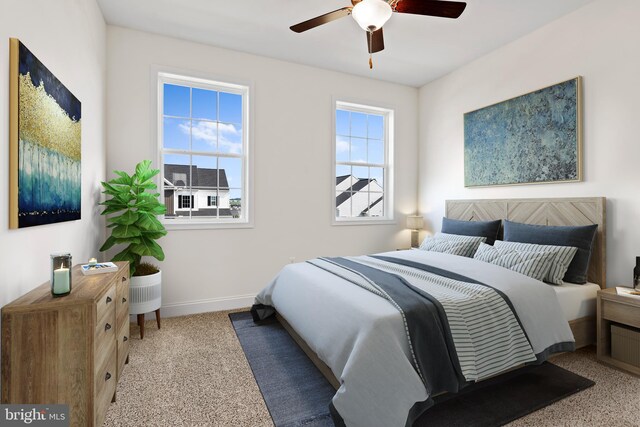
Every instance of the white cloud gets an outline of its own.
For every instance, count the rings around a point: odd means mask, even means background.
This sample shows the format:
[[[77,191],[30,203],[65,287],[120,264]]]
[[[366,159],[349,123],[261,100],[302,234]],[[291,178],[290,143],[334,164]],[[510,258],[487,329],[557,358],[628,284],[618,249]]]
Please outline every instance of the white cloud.
[[[350,143],[348,138],[340,136],[337,136],[336,143],[336,151],[339,153],[348,153],[350,148]]]
[[[193,139],[203,141],[214,148],[218,142],[218,150],[224,152],[238,154],[242,152],[242,143],[229,140],[229,136],[236,136],[241,134],[240,130],[236,128],[233,124],[228,124],[203,121],[199,121],[192,127],[186,122],[179,125],[182,132],[189,135],[190,131]]]

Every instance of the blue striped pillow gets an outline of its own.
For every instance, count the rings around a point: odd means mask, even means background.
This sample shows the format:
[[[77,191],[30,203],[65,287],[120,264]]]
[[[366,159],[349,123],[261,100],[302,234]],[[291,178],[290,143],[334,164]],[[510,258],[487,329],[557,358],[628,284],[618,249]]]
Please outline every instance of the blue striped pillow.
[[[467,257],[472,257],[478,248],[479,245],[486,241],[486,237],[470,236],[466,236],[443,233],[438,232],[432,237],[426,237],[418,249],[428,251],[446,253]]]
[[[541,281],[546,277],[552,265],[552,261],[555,256],[554,252],[542,250],[520,250],[511,248],[487,245],[482,243],[474,255],[475,259],[504,267],[517,272]]]
[[[544,279],[545,282],[556,285],[563,285],[563,278],[578,250],[576,247],[533,244],[516,242],[495,241],[495,247],[524,251],[548,251],[554,254],[551,263],[551,267]]]

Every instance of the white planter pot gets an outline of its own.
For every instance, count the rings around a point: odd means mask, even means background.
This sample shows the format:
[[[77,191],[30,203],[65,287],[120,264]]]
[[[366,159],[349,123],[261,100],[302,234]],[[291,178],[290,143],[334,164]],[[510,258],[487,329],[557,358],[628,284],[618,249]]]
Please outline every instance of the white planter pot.
[[[129,311],[131,315],[142,314],[155,311],[161,307],[161,284],[162,280],[161,271],[152,275],[142,276],[135,276],[130,278],[130,288]]]

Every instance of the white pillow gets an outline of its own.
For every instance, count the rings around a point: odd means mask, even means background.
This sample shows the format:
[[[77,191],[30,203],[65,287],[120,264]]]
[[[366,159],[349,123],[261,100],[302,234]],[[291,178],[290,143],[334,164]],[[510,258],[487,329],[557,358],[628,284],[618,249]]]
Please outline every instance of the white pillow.
[[[551,266],[548,273],[544,278],[544,281],[551,284],[559,285],[563,284],[563,278],[578,249],[576,247],[544,245],[525,243],[501,241],[495,241],[496,247],[524,251],[543,251],[552,252],[554,255],[551,262]]]
[[[544,279],[550,270],[555,253],[551,251],[539,250],[527,250],[496,246],[497,240],[493,246],[482,243],[474,255],[475,259],[504,267],[517,272],[541,281]]]
[[[481,244],[486,241],[486,237],[456,235],[438,232],[432,237],[425,238],[419,248],[421,250],[446,253],[467,257],[472,257],[480,245]]]

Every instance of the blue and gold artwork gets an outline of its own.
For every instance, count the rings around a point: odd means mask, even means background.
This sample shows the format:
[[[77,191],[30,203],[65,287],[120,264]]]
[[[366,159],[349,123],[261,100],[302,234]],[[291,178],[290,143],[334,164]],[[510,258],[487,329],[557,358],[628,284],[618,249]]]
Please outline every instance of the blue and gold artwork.
[[[581,80],[580,77],[468,113],[464,114],[464,149],[465,187],[534,183],[581,181],[581,113],[580,102]]]
[[[11,86],[10,103],[11,115],[10,138],[10,228],[19,228],[81,219],[81,103],[20,41],[11,38]]]

